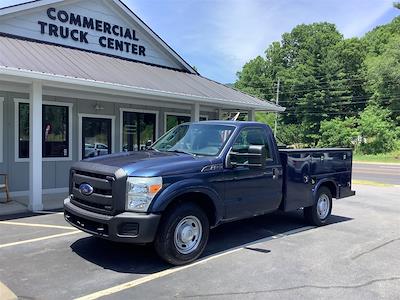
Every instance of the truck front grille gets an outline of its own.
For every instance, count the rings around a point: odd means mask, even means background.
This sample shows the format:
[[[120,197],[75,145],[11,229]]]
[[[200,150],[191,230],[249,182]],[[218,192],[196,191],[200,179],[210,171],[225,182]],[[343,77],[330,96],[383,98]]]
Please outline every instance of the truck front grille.
[[[115,199],[120,193],[124,194],[125,181],[125,177],[120,178],[115,174],[111,174],[97,173],[84,170],[73,170],[71,172],[70,185],[71,203],[86,210],[92,211],[98,213],[110,215],[115,214],[118,207],[116,206]],[[83,184],[89,184],[93,189],[93,193],[86,195],[81,192],[80,187]]]

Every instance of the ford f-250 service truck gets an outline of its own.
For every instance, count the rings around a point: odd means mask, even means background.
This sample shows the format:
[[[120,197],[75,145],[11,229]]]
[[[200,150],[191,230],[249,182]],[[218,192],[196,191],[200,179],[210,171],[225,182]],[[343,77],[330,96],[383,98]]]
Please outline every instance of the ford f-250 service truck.
[[[145,151],[127,152],[92,158],[76,163],[70,170],[69,196],[65,201],[65,219],[74,226],[93,235],[113,241],[142,244],[153,243],[158,254],[169,263],[179,265],[191,262],[200,256],[206,246],[210,229],[223,223],[281,210],[285,212],[304,208],[304,216],[311,223],[318,226],[325,224],[331,214],[333,198],[343,198],[355,194],[351,189],[352,163],[352,149],[325,149],[279,150],[271,130],[268,126],[257,122],[207,121],[180,125],[165,134]]]

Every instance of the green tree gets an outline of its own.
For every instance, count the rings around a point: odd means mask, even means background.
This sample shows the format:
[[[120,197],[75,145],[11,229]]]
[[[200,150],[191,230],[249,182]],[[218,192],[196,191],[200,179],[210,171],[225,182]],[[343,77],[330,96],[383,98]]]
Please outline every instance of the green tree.
[[[398,132],[395,127],[394,123],[390,118],[390,111],[371,103],[361,114],[359,123],[360,123],[359,131],[363,140],[360,146],[361,153],[370,154],[385,153],[394,150],[396,145],[396,132]]]
[[[320,133],[320,139],[318,145],[320,147],[349,147],[354,148],[359,134],[357,128],[357,121],[355,117],[350,117],[345,119],[335,118],[330,120],[326,120],[321,122]]]
[[[391,110],[391,115],[392,119],[397,120],[397,124],[400,124],[399,111],[400,113],[400,50],[399,46],[400,42],[400,35],[391,38],[391,39],[385,46],[381,55],[370,55],[365,61],[366,72],[368,76],[367,88],[372,95],[371,99],[375,104],[383,106]]]

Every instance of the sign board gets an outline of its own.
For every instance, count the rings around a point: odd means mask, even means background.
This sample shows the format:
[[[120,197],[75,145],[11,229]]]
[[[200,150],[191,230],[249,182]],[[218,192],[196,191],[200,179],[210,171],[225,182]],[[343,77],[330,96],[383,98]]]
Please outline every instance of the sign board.
[[[156,42],[143,27],[125,14],[113,1],[101,0],[84,1],[67,1],[46,5],[0,17],[0,32],[16,36],[92,51],[171,68],[182,69],[182,65],[160,44]]]

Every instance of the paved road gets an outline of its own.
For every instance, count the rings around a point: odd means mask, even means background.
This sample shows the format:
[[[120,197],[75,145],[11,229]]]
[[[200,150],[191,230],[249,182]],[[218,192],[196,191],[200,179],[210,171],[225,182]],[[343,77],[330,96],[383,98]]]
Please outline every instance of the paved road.
[[[22,299],[73,299],[81,296],[92,295],[91,300],[103,295],[107,299],[169,299],[173,298],[206,299],[370,299],[398,299],[400,292],[400,208],[398,198],[400,187],[375,187],[355,185],[357,193],[355,197],[335,201],[332,219],[329,225],[318,228],[310,227],[305,224],[300,213],[268,215],[225,225],[213,230],[203,260],[183,268],[172,268],[158,259],[152,248],[117,244],[99,240],[72,228],[66,224],[61,214],[45,215],[0,222],[0,279]]]
[[[383,164],[379,165],[375,164],[355,163],[353,165],[353,179],[361,180],[365,180],[391,184],[400,185],[400,164],[396,165],[387,165]]]

